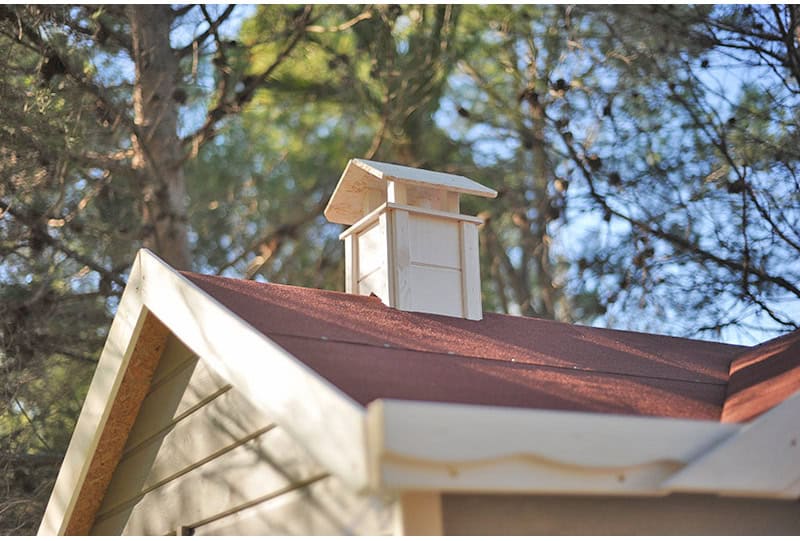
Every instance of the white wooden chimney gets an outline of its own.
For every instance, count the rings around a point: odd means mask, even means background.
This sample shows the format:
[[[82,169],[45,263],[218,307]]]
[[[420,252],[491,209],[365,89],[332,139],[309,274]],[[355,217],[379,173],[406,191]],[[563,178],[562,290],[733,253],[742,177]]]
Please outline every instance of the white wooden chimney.
[[[348,164],[324,212],[329,221],[351,226],[339,236],[345,243],[346,273],[346,292],[366,295],[375,294],[387,305],[398,309],[454,316],[475,320],[482,320],[482,310],[477,226],[482,223],[481,218],[460,214],[459,198],[461,193],[496,198],[495,191],[465,177],[373,161],[353,159]]]

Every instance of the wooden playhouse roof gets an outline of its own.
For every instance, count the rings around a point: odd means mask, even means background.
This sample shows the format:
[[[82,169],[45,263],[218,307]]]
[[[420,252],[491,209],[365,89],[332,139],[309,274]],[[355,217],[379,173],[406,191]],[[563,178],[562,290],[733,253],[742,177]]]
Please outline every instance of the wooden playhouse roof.
[[[169,334],[174,335],[260,411],[276,420],[324,467],[356,490],[381,491],[427,490],[440,491],[664,495],[676,492],[793,499],[800,497],[800,427],[800,331],[752,348],[661,336],[584,327],[528,318],[489,314],[481,321],[398,311],[371,297],[177,272],[145,249],[137,255],[39,530],[41,534],[88,533]]]
[[[655,416],[720,421],[725,403],[731,362],[746,355],[751,348],[679,338],[580,326],[538,319],[489,313],[480,321],[396,310],[383,305],[378,298],[187,273],[185,277],[363,406],[380,398],[588,412]],[[795,353],[794,365],[800,360]]]

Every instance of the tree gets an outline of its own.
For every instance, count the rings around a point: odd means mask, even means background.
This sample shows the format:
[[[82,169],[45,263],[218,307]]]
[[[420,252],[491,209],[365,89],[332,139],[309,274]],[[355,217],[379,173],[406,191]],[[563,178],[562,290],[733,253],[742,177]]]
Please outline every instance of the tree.
[[[0,367],[5,375],[0,418],[1,455],[7,502],[0,510],[0,530],[32,532],[75,419],[114,307],[125,283],[125,275],[137,247],[148,246],[176,268],[192,268],[190,232],[187,211],[187,164],[215,135],[228,118],[239,113],[303,37],[313,9],[292,10],[270,38],[279,51],[258,71],[244,75],[241,65],[248,53],[221,31],[234,12],[234,5],[215,9],[204,6],[0,6],[0,41],[4,51],[0,138],[2,184],[0,188],[1,267],[0,272]]]
[[[793,329],[800,323],[797,311],[799,273],[790,262],[798,256],[797,168],[800,158],[796,141],[798,94],[794,37],[797,27],[797,7],[647,7],[609,13],[602,50],[620,52],[631,61],[623,63],[623,75],[644,83],[625,89],[617,85],[609,115],[601,121],[606,132],[594,146],[604,166],[593,169],[586,159],[590,150],[570,145],[576,175],[586,184],[592,204],[622,231],[589,265],[596,279],[613,276],[617,284],[606,291],[617,297],[621,310],[629,310],[635,300],[652,321],[675,321],[677,334],[717,334],[729,328],[774,333]]]
[[[209,242],[207,251],[198,254],[202,264],[211,271],[319,287],[343,289],[342,247],[338,237],[340,227],[327,223],[322,212],[348,159],[355,156],[463,172],[471,160],[466,150],[453,143],[433,118],[456,59],[460,8],[449,6],[330,6],[307,27],[307,38],[298,45],[298,53],[276,70],[269,86],[259,91],[237,122],[228,126],[224,140],[201,153],[199,164],[215,181],[195,184],[195,188],[209,191],[193,194],[195,223],[208,224],[201,234],[229,248],[221,252]],[[274,33],[281,8],[263,5],[243,26],[240,38],[244,45],[256,48],[251,69],[259,69],[260,53],[257,44],[264,43],[263,54],[271,54],[268,37]],[[255,165],[242,182],[229,183],[226,172],[213,164],[246,162]],[[208,208],[202,208],[208,200],[215,202]]]
[[[0,6],[0,78],[0,368],[4,377],[0,426],[0,456],[5,490],[0,507],[0,531],[27,533],[35,528],[136,249],[146,245],[177,268],[340,289],[343,274],[339,229],[320,216],[347,158],[358,156],[465,174],[499,189],[497,201],[464,201],[465,211],[488,219],[482,233],[484,299],[488,309],[694,336],[757,328],[769,334],[798,327],[800,190],[798,6],[367,6],[261,6],[233,33],[240,12],[232,6]]]
[[[565,96],[573,84],[578,89],[594,84],[594,65],[590,63],[582,69],[566,69],[579,56],[570,51],[571,30],[561,31],[569,17],[567,8],[548,6],[490,6],[470,9],[466,32],[481,44],[469,44],[471,53],[462,55],[460,62],[461,77],[453,80],[455,108],[459,118],[456,125],[468,128],[465,139],[491,172],[483,175],[502,179],[499,187],[500,197],[483,216],[488,220],[482,232],[489,272],[485,293],[504,312],[515,310],[526,315],[573,321],[590,319],[598,310],[590,291],[567,292],[565,279],[566,263],[554,248],[553,243],[564,217],[568,181],[559,176],[557,169],[561,160],[558,147],[552,143],[552,135],[566,125],[571,106]],[[588,35],[596,23],[586,19],[580,35]]]
[[[452,115],[485,164],[502,171],[504,187],[484,235],[489,251],[491,290],[503,310],[510,306],[527,313],[693,335],[754,326],[773,332],[795,328],[800,318],[791,315],[787,300],[797,301],[798,270],[789,263],[797,257],[797,133],[795,72],[797,17],[795,8],[696,7],[584,8],[492,7],[476,9],[473,34],[484,42],[461,60],[462,77],[452,80],[457,103]],[[552,299],[557,299],[563,309],[554,313]]]

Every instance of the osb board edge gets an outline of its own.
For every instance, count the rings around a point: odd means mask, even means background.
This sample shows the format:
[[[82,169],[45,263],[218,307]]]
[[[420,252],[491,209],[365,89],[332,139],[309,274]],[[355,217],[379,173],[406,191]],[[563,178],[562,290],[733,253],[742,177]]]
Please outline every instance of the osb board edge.
[[[151,380],[166,345],[170,330],[150,312],[147,312],[127,369],[100,437],[76,502],[64,532],[65,535],[88,535],[117,465],[121,457],[128,434],[136,419],[143,399],[149,388]]]

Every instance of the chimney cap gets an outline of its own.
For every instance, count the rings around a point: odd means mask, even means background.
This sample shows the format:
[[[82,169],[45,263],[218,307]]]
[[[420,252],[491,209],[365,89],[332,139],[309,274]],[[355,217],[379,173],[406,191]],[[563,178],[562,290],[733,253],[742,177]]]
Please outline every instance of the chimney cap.
[[[353,224],[363,216],[363,199],[367,191],[371,189],[385,190],[387,183],[391,181],[404,184],[443,189],[447,191],[491,198],[498,196],[496,191],[463,176],[362,159],[351,159],[342,175],[326,208],[324,214],[330,222],[348,225]]]

